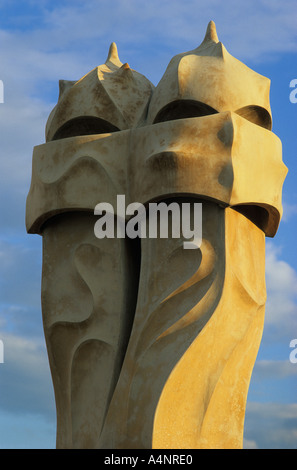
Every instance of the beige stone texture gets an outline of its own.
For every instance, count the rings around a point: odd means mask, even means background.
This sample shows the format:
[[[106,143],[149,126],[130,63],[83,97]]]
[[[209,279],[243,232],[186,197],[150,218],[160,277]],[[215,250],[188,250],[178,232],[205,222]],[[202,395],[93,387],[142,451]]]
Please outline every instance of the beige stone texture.
[[[152,200],[185,194],[212,199],[223,205],[242,209],[252,207],[251,216],[261,227],[268,236],[275,236],[282,213],[282,205],[281,198],[282,186],[287,170],[282,161],[282,147],[279,138],[272,132],[255,125],[235,113],[224,112],[209,116],[175,120],[131,130],[107,134],[73,137],[54,141],[35,147],[33,157],[33,167],[32,182],[28,197],[27,226],[30,232],[38,232],[44,221],[54,214],[75,210],[86,210],[93,211],[96,204],[102,201],[111,203],[116,209],[116,196],[121,193],[126,195],[127,204],[137,201],[145,204]],[[78,187],[80,192],[79,199],[77,195]]]
[[[263,251],[265,243],[264,233],[245,217],[230,208],[225,210],[213,203],[203,202],[203,240],[200,250],[184,250],[180,239],[142,239],[142,256],[138,300],[130,341],[115,392],[113,396],[100,440],[101,448],[156,448],[161,449],[240,448],[242,444],[245,404],[251,373],[261,338],[264,318],[265,292],[264,262]]]
[[[102,65],[95,68],[76,82],[61,80],[59,84],[60,91],[58,103],[50,115],[46,127],[46,140],[49,141],[61,138],[62,133],[69,132],[70,124],[74,135],[83,135],[87,132],[99,133],[133,128],[144,121],[147,109],[147,105],[154,87],[148,79],[129,67],[128,63],[122,64],[118,56],[116,44],[112,42],[106,62]]]
[[[218,39],[214,23],[210,21],[203,43],[192,51],[174,56],[156,88],[142,75],[120,61],[115,43],[111,45],[106,62],[76,81],[60,80],[60,96],[46,124],[46,142],[34,148],[31,185],[27,199],[26,226],[29,233],[39,233],[43,238],[42,307],[45,336],[57,406],[57,448],[160,449],[241,448],[247,392],[263,329],[266,294],[265,283],[265,236],[273,237],[277,231],[282,213],[282,188],[287,169],[282,160],[282,143],[273,132],[269,95],[270,81],[232,57]],[[116,215],[117,195],[125,195],[126,203],[177,202],[202,203],[202,244],[198,250],[183,249],[184,238],[96,238],[94,208],[100,201],[112,204]]]
[[[97,239],[94,234],[94,216],[86,212],[69,213],[50,218],[43,228],[42,306],[44,329],[53,379],[57,408],[57,444],[59,448],[96,448],[106,413],[121,367],[128,342],[135,302],[138,277],[137,263],[133,260],[133,243],[123,239]]]
[[[246,399],[252,370],[262,335],[266,295],[265,290],[265,266],[263,254],[265,243],[263,232],[242,215],[230,209],[225,209],[225,253],[224,280],[219,301],[209,320],[193,340],[169,376],[159,398],[154,420],[153,448],[169,448],[236,449],[242,447]]]
[[[271,112],[269,98],[270,80],[254,71],[230,55],[224,46],[218,39],[214,23],[210,21],[204,40],[200,46],[189,52],[179,54],[172,58],[162,78],[156,88],[151,99],[147,119],[148,123],[157,122],[164,119],[168,121],[168,115],[175,113],[179,105],[184,109],[189,106],[188,112],[192,112],[194,117],[198,113],[205,113],[231,111],[247,116],[264,127],[271,129]]]

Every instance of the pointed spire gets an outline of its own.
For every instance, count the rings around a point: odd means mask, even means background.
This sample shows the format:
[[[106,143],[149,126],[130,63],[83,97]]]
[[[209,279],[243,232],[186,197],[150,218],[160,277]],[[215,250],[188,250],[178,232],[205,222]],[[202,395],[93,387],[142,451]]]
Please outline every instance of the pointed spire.
[[[61,99],[62,95],[70,89],[76,82],[76,81],[63,80],[59,80],[59,98],[57,99]]]
[[[124,70],[131,70],[129,64],[128,63],[124,63],[121,68]]]
[[[128,63],[124,63],[118,70],[116,73],[116,75],[122,77],[126,79],[134,80],[133,72],[132,71]]]
[[[211,20],[208,24],[204,40],[203,42],[211,41],[217,43],[219,42],[218,35],[217,36],[216,26],[214,22],[214,21]]]
[[[218,35],[217,34],[216,27],[214,21],[210,21],[208,24],[206,32],[204,39],[200,45],[198,46],[196,50],[202,49],[209,46],[210,45],[214,45],[219,43]]]
[[[209,21],[204,39],[200,45],[194,51],[199,55],[209,55],[223,58],[226,51],[223,45],[219,40],[217,33],[216,28],[214,21]]]
[[[108,65],[108,63],[112,63],[112,64],[117,66],[120,67],[122,66],[122,63],[119,58],[118,54],[118,50],[115,42],[112,42],[109,49],[108,56],[106,60],[105,64]]]

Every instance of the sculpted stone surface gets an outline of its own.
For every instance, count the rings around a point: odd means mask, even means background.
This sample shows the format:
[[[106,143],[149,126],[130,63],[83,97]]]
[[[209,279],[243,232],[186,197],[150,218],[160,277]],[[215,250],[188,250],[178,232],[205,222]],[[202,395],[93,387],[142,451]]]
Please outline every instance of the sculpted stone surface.
[[[271,132],[272,122],[269,100],[269,80],[253,71],[231,56],[218,39],[214,23],[210,21],[203,43],[192,51],[174,56],[156,88],[143,76],[120,61],[115,44],[111,45],[106,62],[77,81],[60,81],[59,101],[49,117],[46,128],[46,143],[34,148],[31,185],[27,200],[26,225],[29,233],[39,233],[43,239],[42,307],[44,328],[57,405],[57,448],[241,448],[242,444],[245,407],[250,378],[262,335],[266,295],[265,282],[265,236],[275,236],[282,213],[282,187],[287,171],[283,163],[281,141]],[[202,202],[202,243],[196,250],[184,249],[184,237],[134,239],[119,237],[98,239],[94,232],[94,207],[101,202],[110,204],[117,214],[117,197],[125,194],[126,205],[137,201],[147,207],[150,202],[176,202],[181,209],[184,202],[190,203],[192,221],[195,202]]]

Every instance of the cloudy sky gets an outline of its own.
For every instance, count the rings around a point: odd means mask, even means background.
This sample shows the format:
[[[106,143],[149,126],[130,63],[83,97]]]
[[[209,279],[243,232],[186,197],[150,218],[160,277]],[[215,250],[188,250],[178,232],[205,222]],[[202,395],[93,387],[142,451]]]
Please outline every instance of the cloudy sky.
[[[297,264],[296,235],[297,226],[296,143],[297,104],[290,101],[290,81],[297,78],[297,2],[293,0],[251,0],[247,2],[235,0],[153,0],[147,1],[137,0],[59,0],[1,0],[0,7],[0,77],[4,85],[4,103],[0,103],[0,135],[1,139],[0,180],[0,337],[4,347],[4,363],[0,363],[0,448],[53,448],[55,444],[55,406],[42,328],[40,301],[41,261],[41,237],[25,234],[25,203],[30,184],[32,151],[34,146],[44,142],[44,128],[49,113],[57,101],[59,79],[76,80],[96,66],[105,62],[109,46],[113,40],[117,43],[120,59],[147,77],[156,85],[173,55],[193,49],[201,43],[209,20],[215,20],[219,37],[229,52],[255,70],[271,79],[271,103],[273,115],[273,130],[283,141],[283,160],[289,169],[283,192],[284,214],[279,230],[274,239],[267,239],[266,278],[268,296],[264,334],[252,377],[247,406],[245,429],[245,448],[297,448],[297,364],[290,362],[290,342],[297,337]]]

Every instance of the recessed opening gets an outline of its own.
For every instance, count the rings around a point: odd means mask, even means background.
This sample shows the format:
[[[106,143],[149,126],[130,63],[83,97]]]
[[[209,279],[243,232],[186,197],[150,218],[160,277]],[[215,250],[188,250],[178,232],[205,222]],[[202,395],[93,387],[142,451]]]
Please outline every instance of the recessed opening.
[[[173,120],[204,116],[214,114],[218,112],[215,109],[201,102],[192,100],[177,100],[170,103],[160,110],[155,118],[154,123],[158,123]]]
[[[238,205],[236,206],[232,206],[232,208],[246,217],[265,233],[268,225],[269,215],[268,211],[264,208],[260,206],[256,205]]]
[[[99,134],[110,133],[120,131],[117,127],[113,125],[109,122],[97,117],[89,116],[84,116],[80,117],[77,117],[70,120],[63,124],[56,132],[51,140],[57,140],[69,137],[73,137],[77,136]]]
[[[269,130],[273,129],[272,128],[272,120],[270,115],[268,111],[265,109],[259,106],[254,105],[250,105],[250,106],[243,107],[236,111],[237,114],[253,123],[258,125]]]

